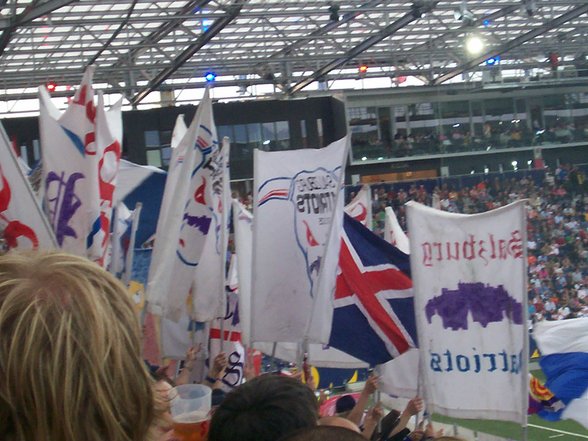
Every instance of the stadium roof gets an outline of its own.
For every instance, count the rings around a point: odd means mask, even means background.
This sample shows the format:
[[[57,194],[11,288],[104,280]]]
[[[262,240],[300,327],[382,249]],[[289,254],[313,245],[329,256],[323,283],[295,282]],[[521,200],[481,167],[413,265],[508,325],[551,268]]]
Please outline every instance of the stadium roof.
[[[400,84],[408,77],[423,84],[440,84],[453,79],[468,80],[497,65],[487,66],[485,60],[500,55],[499,68],[521,78],[537,70],[550,71],[552,61],[585,69],[588,43],[588,2],[584,0],[528,0],[370,1],[318,0],[296,1],[267,0],[169,1],[128,0],[0,0],[0,101],[6,102],[35,97],[37,86],[51,82],[57,84],[56,95],[71,96],[70,85],[78,85],[86,65],[97,64],[95,83],[115,94],[123,94],[130,104],[140,104],[154,91],[204,88],[206,72],[216,73],[216,87],[229,87],[234,96],[260,95],[260,85],[269,85],[273,94],[295,95],[305,90],[345,87],[345,79],[352,88],[358,77],[358,66],[365,63],[368,67],[365,77],[386,79],[389,85]],[[475,34],[486,44],[475,57],[464,49],[464,39]]]

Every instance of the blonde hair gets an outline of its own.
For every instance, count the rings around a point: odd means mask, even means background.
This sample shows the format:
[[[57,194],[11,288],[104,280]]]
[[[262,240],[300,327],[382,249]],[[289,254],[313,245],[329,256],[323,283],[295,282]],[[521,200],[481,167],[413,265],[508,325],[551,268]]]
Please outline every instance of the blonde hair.
[[[149,438],[150,427],[159,416],[152,387],[153,383],[141,357],[141,338],[139,325],[130,299],[123,285],[100,267],[82,258],[58,252],[25,254],[9,253],[0,257],[0,429],[5,439],[20,441],[143,441]]]

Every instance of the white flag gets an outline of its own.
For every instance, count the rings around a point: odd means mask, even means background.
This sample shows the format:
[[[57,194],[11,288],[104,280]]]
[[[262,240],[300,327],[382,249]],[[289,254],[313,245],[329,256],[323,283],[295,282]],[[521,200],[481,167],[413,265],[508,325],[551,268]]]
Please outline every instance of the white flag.
[[[373,221],[372,214],[372,208],[371,193],[369,185],[363,185],[360,190],[352,200],[350,203],[345,206],[345,212],[371,230]]]
[[[425,398],[429,411],[453,417],[505,420],[525,424],[528,404],[527,384],[526,261],[526,231],[524,202],[520,201],[505,207],[477,215],[464,215],[447,213],[412,202],[407,204],[411,251],[411,265],[415,296],[415,306]]]
[[[202,178],[206,185],[205,200],[211,217],[211,221],[200,260],[195,269],[195,276],[193,302],[193,319],[202,322],[209,321],[223,314],[224,302],[226,263],[228,235],[228,217],[230,206],[229,148],[228,138],[225,138],[221,149],[216,151],[211,155],[210,160],[202,170]]]
[[[239,201],[233,199],[232,206],[235,248],[237,264],[237,272],[239,291],[239,315],[241,324],[242,338],[243,344],[247,345],[251,344],[250,334],[251,330],[251,297],[252,275],[252,246],[253,240],[252,236],[253,216]]]
[[[42,153],[44,207],[55,234],[58,246],[66,251],[82,256],[87,256],[87,243],[93,225],[100,222],[98,179],[98,164],[95,139],[95,119],[96,111],[93,101],[92,79],[94,67],[90,65],[84,74],[81,85],[67,109],[62,115],[53,104],[45,87],[39,87],[40,109],[39,123]]]
[[[395,246],[399,249],[406,254],[410,254],[410,247],[408,238],[400,226],[392,207],[385,207],[385,224],[384,239],[388,242]]]
[[[221,378],[221,388],[227,392],[243,383],[244,373],[243,369],[246,361],[245,352],[244,348],[241,343],[241,334],[239,309],[239,295],[236,291],[228,294],[227,308],[222,317],[212,321],[210,329],[210,349],[209,362],[212,363],[214,359],[221,351],[221,338],[222,340],[222,351],[227,354],[228,365],[223,376]],[[224,326],[221,328],[221,320],[224,320]]]
[[[172,151],[163,195],[158,220],[157,229],[167,224],[167,218],[170,212],[170,205],[176,198],[176,189],[178,185],[178,181],[182,175],[182,169],[188,146],[188,143],[182,141],[188,130],[185,123],[183,115],[178,115],[172,134],[170,146]]]
[[[166,196],[173,197],[163,218],[158,223],[154,250],[150,268],[147,292],[147,298],[151,312],[171,319],[175,321],[179,320],[183,312],[193,313],[191,292],[193,294],[195,270],[199,263],[213,220],[207,188],[211,184],[206,179],[205,167],[211,153],[219,148],[212,113],[212,104],[207,90],[187,131],[179,144],[177,149],[185,149],[185,155],[180,167],[179,177],[173,191],[165,191]]]
[[[88,242],[88,257],[102,266],[107,266],[106,256],[109,244],[114,193],[116,188],[119,167],[122,150],[122,115],[121,111],[122,101],[120,100],[107,112],[104,105],[103,96],[100,92],[95,117],[95,138],[97,165],[97,182],[100,212],[99,221],[94,223]]]
[[[56,248],[55,238],[46,218],[37,201],[26,177],[19,166],[17,158],[2,125],[0,123],[0,237],[5,241],[5,245],[10,249],[51,249]]]
[[[340,182],[345,165],[347,138],[343,138],[322,149],[308,149],[274,152],[254,151],[254,213],[253,274],[251,332],[251,341],[270,342],[302,342],[312,305],[331,221],[338,212],[341,217],[343,207]]]
[[[251,326],[251,292],[252,264],[252,232],[253,216],[242,204],[234,199],[233,204],[233,222],[235,234],[235,248],[237,256],[237,267],[239,294],[238,309],[239,320],[241,328],[241,335],[243,344],[250,345],[249,337]],[[345,368],[365,368],[369,365],[336,349],[318,344],[309,344],[308,362],[318,367]],[[275,349],[273,343],[256,343],[252,346],[268,355],[273,355],[278,358],[292,363],[299,362],[301,357],[301,345],[297,343],[280,342],[276,344]]]

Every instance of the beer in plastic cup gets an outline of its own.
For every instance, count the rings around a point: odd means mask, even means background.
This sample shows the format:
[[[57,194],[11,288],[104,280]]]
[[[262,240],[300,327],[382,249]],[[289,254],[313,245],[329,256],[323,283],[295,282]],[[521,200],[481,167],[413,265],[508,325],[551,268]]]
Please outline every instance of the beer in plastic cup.
[[[208,431],[209,419],[209,414],[206,412],[195,411],[174,417],[173,424],[174,434],[180,441],[202,441],[206,439],[206,435]]]
[[[170,394],[171,400],[171,411],[173,422],[174,436],[181,441],[203,441],[206,437],[209,423],[211,404],[211,396],[212,390],[206,386],[198,384],[189,384],[179,386],[173,389]]]

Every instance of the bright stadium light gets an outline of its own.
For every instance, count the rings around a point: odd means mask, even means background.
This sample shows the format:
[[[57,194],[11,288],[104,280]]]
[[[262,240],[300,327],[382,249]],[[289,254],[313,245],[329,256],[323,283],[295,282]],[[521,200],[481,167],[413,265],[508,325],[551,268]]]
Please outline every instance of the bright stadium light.
[[[485,46],[483,40],[479,36],[475,35],[470,35],[465,42],[465,47],[468,53],[472,55],[477,55],[481,53]]]

